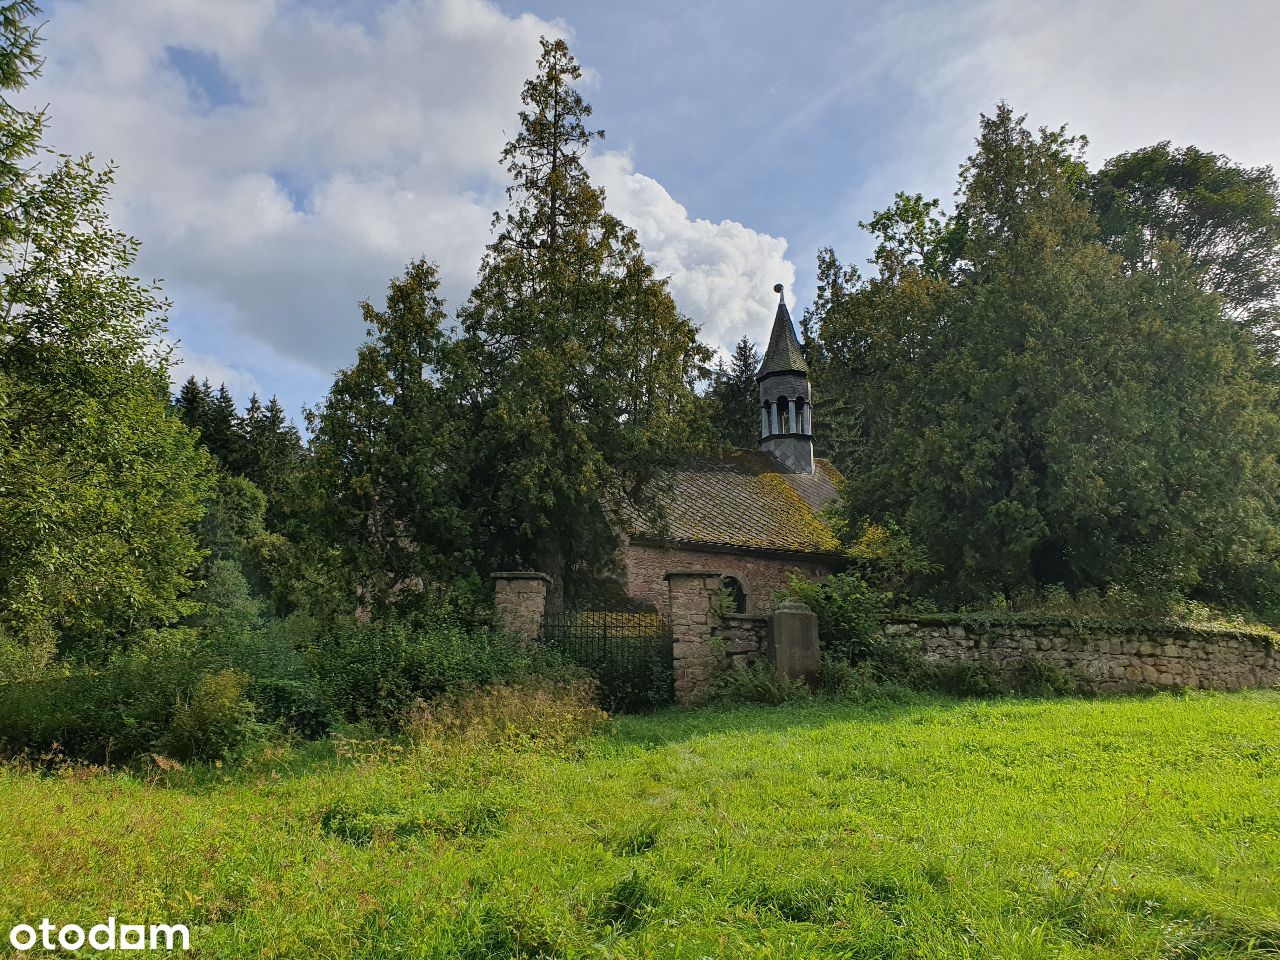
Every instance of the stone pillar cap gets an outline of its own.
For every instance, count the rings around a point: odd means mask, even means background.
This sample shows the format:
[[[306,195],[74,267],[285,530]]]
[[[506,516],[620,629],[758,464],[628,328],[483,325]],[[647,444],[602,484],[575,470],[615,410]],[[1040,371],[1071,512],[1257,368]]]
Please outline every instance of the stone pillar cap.
[[[799,600],[792,598],[787,598],[778,603],[773,612],[813,613],[812,609],[806,604]]]
[[[540,580],[550,583],[552,578],[548,575],[544,573],[533,571],[502,571],[489,574],[491,579],[505,579],[518,580],[522,579],[533,580]]]

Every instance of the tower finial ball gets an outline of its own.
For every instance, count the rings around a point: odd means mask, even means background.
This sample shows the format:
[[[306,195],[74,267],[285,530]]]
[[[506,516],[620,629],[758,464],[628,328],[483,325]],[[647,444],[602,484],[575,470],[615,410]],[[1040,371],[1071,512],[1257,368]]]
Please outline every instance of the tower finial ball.
[[[781,294],[783,291],[783,285],[780,283],[774,285],[773,289],[775,293]]]

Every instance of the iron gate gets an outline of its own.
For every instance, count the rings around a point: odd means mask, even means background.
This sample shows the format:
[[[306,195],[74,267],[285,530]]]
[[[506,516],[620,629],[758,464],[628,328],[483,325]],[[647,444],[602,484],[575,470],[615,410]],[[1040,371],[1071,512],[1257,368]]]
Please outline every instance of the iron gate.
[[[544,616],[540,641],[570,661],[590,671],[600,682],[606,708],[612,711],[632,711],[650,709],[669,704],[674,700],[672,638],[670,625],[657,613],[601,611],[581,611]]]

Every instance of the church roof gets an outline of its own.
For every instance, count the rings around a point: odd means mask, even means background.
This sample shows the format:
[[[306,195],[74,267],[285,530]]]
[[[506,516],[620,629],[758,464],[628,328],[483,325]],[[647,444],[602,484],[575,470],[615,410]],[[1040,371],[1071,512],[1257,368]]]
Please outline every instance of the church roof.
[[[842,478],[838,470],[826,460],[816,459],[814,474],[789,473],[773,456],[759,451],[735,450],[723,457],[692,464],[671,474],[658,494],[665,506],[665,516],[658,520],[639,516],[634,509],[627,512],[633,536],[677,542],[735,548],[826,554],[839,553],[839,542],[819,513],[836,499]]]
[[[761,367],[755,378],[759,380],[770,374],[784,372],[808,373],[808,367],[802,346],[795,332],[794,326],[784,300],[781,295],[781,284],[774,288],[780,294],[779,302],[768,344]]]

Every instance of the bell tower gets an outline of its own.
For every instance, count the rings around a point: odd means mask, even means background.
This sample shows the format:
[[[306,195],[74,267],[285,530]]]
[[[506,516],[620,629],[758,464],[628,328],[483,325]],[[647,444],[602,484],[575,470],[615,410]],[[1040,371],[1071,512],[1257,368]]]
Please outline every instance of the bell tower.
[[[814,473],[811,390],[805,353],[796,333],[783,296],[783,285],[777,284],[773,289],[780,296],[768,346],[756,379],[758,384],[761,404],[760,449],[770,454],[793,473]]]

